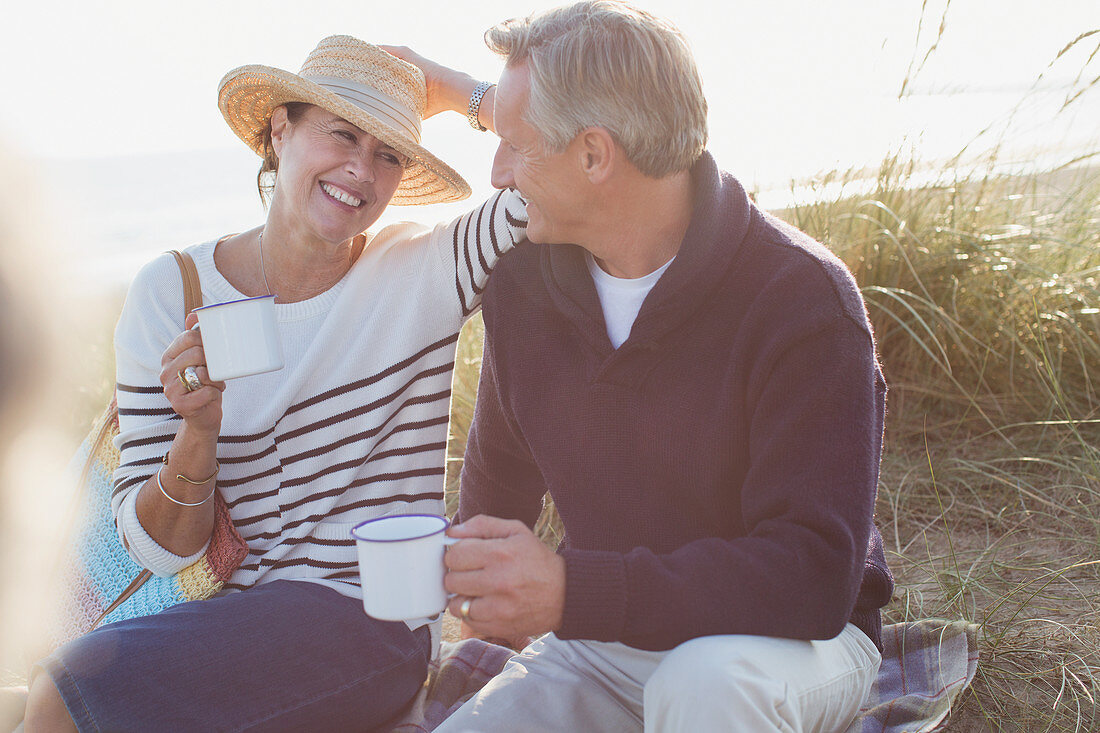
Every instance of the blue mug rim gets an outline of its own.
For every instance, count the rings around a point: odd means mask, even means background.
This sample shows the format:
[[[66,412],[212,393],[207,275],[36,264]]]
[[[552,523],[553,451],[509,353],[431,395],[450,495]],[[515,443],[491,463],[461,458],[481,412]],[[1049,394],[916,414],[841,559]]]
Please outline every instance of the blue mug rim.
[[[274,299],[276,295],[264,295],[237,299],[235,300],[205,305],[194,309],[193,312],[228,305],[250,301],[269,298]]]
[[[450,521],[445,517],[435,514],[413,513],[411,514],[392,514],[374,518],[361,522],[351,529],[350,533],[353,538],[360,541],[376,543],[385,543],[400,542],[421,539],[446,531],[450,526]],[[408,537],[389,539],[379,539],[364,537],[357,534],[357,530],[367,525],[381,521],[406,517],[418,517],[442,520],[442,526],[438,529],[424,534]]]

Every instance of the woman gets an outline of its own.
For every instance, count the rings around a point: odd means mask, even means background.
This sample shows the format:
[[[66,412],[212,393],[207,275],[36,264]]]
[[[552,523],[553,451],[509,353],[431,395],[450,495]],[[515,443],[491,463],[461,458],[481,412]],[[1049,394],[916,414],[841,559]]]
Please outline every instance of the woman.
[[[525,207],[515,194],[501,191],[473,213],[430,231],[410,223],[389,226],[372,237],[361,235],[389,205],[458,200],[470,193],[461,177],[419,144],[419,124],[426,107],[424,77],[415,67],[356,39],[338,35],[321,41],[297,74],[259,65],[232,70],[220,83],[219,105],[232,130],[264,158],[259,183],[275,172],[267,220],[261,227],[191,248],[207,304],[274,293],[286,366],[282,370],[223,383],[210,383],[195,315],[184,318],[179,270],[168,254],[147,265],[133,282],[116,331],[121,460],[113,502],[121,538],[137,561],[158,573],[172,574],[200,557],[213,527],[212,491],[220,492],[250,550],[218,598],[176,606],[154,616],[111,624],[69,643],[43,661],[32,685],[26,729],[147,729],[166,724],[179,729],[370,729],[397,715],[422,685],[434,648],[429,619],[400,623],[375,621],[363,613],[351,526],[365,519],[393,512],[443,513],[443,479],[451,378],[459,328],[479,305],[479,295],[496,260],[524,235]],[[465,77],[475,116],[485,125],[493,116],[482,86]],[[432,99],[429,114],[458,104]]]

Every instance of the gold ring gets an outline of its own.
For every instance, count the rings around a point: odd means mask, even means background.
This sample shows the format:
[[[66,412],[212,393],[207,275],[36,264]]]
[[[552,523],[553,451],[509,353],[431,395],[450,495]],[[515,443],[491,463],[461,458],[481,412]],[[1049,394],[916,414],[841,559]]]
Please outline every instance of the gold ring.
[[[459,606],[459,616],[465,621],[470,621],[470,608],[472,604],[473,598],[467,596]]]
[[[194,366],[188,366],[179,373],[180,379],[188,392],[192,392],[202,388],[203,384]]]

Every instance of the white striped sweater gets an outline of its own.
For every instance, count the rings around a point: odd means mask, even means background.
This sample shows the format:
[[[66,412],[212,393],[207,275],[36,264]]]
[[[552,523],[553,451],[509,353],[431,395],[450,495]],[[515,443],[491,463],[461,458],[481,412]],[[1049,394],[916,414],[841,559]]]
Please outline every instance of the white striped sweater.
[[[387,226],[372,238],[345,278],[327,291],[306,301],[275,305],[286,365],[280,371],[232,380],[223,395],[223,417],[217,452],[221,470],[216,482],[237,528],[249,544],[249,554],[226,586],[231,592],[278,579],[309,580],[327,585],[348,596],[360,597],[356,549],[349,530],[363,520],[391,512],[444,513],[443,491],[451,384],[460,326],[480,307],[480,295],[497,260],[525,235],[526,209],[518,194],[500,191],[475,211],[431,230],[411,222]],[[183,329],[183,297],[179,268],[167,253],[142,268],[130,288],[115,334],[121,463],[114,477],[113,507],[121,536],[131,545],[152,542],[145,532],[122,520],[124,502],[131,506],[139,488],[155,473],[181,422],[164,396],[159,380],[161,354]],[[244,298],[214,267],[214,241],[189,248],[198,268],[205,304]],[[153,571],[172,572],[180,568],[150,567]]]

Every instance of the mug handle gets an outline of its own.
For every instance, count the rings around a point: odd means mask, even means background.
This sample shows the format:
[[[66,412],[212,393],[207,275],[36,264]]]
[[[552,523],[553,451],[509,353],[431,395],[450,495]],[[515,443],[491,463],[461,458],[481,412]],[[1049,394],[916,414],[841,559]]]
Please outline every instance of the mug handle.
[[[444,546],[447,547],[455,544],[461,540],[461,538],[454,538],[444,534],[443,540]],[[457,596],[459,594],[453,593],[447,593],[447,600],[449,601]]]

